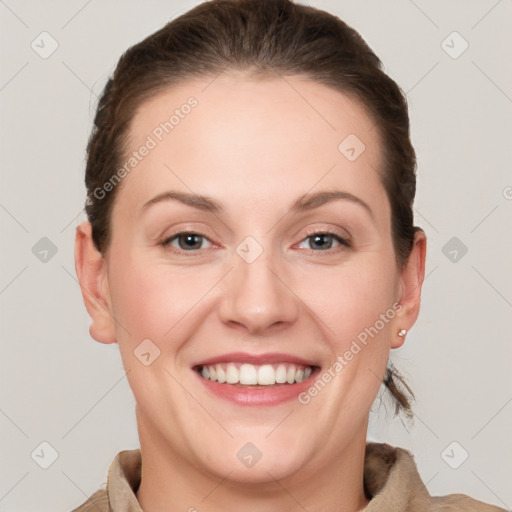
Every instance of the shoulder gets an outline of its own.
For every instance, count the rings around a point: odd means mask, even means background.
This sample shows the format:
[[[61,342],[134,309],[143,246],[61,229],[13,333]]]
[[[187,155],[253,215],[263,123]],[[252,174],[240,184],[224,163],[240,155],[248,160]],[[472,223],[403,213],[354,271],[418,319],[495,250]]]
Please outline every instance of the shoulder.
[[[130,450],[123,450],[116,455],[108,470],[107,482],[105,488],[100,489],[91,496],[81,505],[77,508],[73,509],[72,512],[111,512],[111,510],[121,510],[140,511],[135,494],[137,488],[140,483],[141,475],[141,454],[140,449],[134,449]]]
[[[453,512],[457,511],[474,512],[503,512],[505,509],[485,503],[462,494],[452,494],[447,496],[437,497],[431,497],[431,506],[430,511],[435,512]]]
[[[105,489],[101,489],[96,492],[85,502],[77,508],[73,509],[72,512],[110,512],[109,502],[107,492]]]
[[[458,511],[473,512],[503,512],[505,509],[481,502],[463,494],[454,494],[438,497],[431,496],[421,478],[412,454],[405,449],[382,443],[367,442],[365,456],[364,481],[365,491],[371,499],[365,512],[376,512],[382,510],[392,510],[400,512],[454,512]]]

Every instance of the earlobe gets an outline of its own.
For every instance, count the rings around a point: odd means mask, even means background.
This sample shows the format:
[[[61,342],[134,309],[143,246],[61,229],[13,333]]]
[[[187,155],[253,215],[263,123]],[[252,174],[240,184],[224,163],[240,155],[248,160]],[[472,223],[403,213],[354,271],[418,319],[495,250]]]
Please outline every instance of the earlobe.
[[[399,329],[394,340],[392,342],[392,348],[397,348],[401,347],[404,343],[406,338],[407,333],[407,329]]]
[[[103,257],[94,245],[92,238],[92,230],[90,222],[84,222],[76,228],[75,245],[75,269],[79,282],[85,306],[91,318],[90,334],[97,342],[108,343],[116,343],[115,322],[112,315],[106,263]]]
[[[400,303],[402,307],[397,318],[397,331],[393,335],[391,346],[397,348],[403,345],[407,333],[414,324],[418,316],[420,307],[421,293],[425,272],[426,246],[426,236],[423,230],[417,228],[412,249],[407,262],[401,271],[400,275],[401,295]]]

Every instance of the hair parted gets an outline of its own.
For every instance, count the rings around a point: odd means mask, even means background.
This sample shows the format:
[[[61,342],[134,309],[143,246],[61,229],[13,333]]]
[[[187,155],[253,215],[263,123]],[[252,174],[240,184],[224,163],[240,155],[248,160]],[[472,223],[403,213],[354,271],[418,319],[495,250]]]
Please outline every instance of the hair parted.
[[[287,0],[213,0],[203,3],[171,21],[159,30],[128,49],[120,58],[99,99],[93,127],[87,146],[85,181],[87,196],[85,210],[92,227],[92,237],[97,250],[105,254],[109,246],[111,234],[111,216],[119,185],[99,199],[95,194],[118,170],[128,149],[130,124],[138,108],[147,100],[173,85],[198,77],[215,76],[226,71],[242,71],[250,77],[271,77],[300,75],[337,90],[355,99],[376,124],[382,144],[384,166],[379,172],[391,206],[392,237],[398,264],[404,265],[412,249],[415,231],[412,208],[416,186],[416,156],[410,140],[407,100],[399,87],[384,71],[380,60],[357,32],[337,17],[324,11]],[[387,368],[383,382],[394,398],[397,412],[402,410],[410,415],[411,409],[406,393],[414,396],[395,368]],[[406,387],[401,389],[395,383],[395,378]]]

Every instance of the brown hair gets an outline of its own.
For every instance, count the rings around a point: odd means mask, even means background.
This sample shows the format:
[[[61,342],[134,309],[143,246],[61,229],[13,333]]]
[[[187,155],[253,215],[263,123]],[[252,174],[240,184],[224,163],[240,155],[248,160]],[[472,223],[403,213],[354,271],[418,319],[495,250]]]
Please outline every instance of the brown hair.
[[[93,128],[87,147],[85,182],[87,190],[86,212],[92,227],[92,236],[96,248],[104,254],[109,246],[111,232],[110,219],[118,187],[112,187],[106,194],[104,186],[119,168],[127,151],[130,124],[138,107],[146,100],[172,85],[194,77],[215,76],[226,70],[241,70],[252,76],[301,75],[355,98],[373,119],[379,131],[384,159],[384,168],[379,171],[391,205],[392,236],[398,265],[405,264],[412,248],[415,230],[412,211],[416,182],[416,156],[409,137],[409,118],[406,98],[398,86],[383,70],[381,62],[358,33],[338,18],[326,12],[286,0],[213,0],[201,4],[171,22],[139,43],[129,48],[121,57],[99,100]],[[384,383],[395,399],[396,411],[403,410],[410,415],[410,405],[404,390],[397,387],[394,377],[410,390],[395,369],[387,368]]]

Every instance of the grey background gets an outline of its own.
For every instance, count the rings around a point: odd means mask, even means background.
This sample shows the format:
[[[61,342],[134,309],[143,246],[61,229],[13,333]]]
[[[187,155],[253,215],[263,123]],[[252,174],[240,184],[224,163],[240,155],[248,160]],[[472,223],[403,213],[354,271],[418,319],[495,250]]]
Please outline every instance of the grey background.
[[[89,321],[75,277],[73,251],[75,226],[84,219],[84,152],[97,96],[123,51],[198,2],[194,1],[0,0],[1,42],[0,106],[1,110],[1,159],[0,220],[2,232],[0,299],[2,338],[0,365],[0,511],[70,511],[106,482],[108,466],[119,450],[138,447],[133,401],[116,346],[98,344],[88,336]],[[512,507],[512,446],[511,325],[512,291],[511,254],[512,212],[511,137],[512,84],[511,61],[512,5],[510,0],[450,1],[319,1],[309,3],[335,13],[359,31],[384,62],[387,71],[406,91],[410,105],[413,142],[418,153],[419,170],[416,223],[425,229],[429,243],[421,314],[404,347],[393,352],[393,361],[407,378],[417,397],[414,424],[392,418],[390,407],[376,402],[368,438],[402,446],[413,451],[422,477],[432,495],[460,492],[508,508]],[[43,30],[59,43],[56,51],[44,60],[30,45],[40,43]],[[39,465],[51,462],[51,449],[39,443],[48,441],[59,456],[46,470]],[[451,33],[458,31],[470,47],[455,59],[464,42]],[[48,240],[56,247],[42,260]]]

